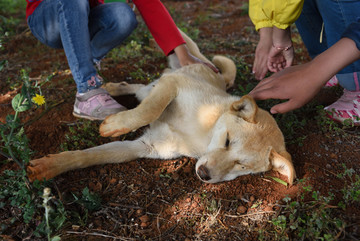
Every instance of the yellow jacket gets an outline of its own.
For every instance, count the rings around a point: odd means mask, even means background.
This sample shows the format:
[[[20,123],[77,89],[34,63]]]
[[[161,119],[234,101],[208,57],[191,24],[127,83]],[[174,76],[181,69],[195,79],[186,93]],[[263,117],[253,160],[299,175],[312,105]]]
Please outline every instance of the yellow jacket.
[[[304,0],[249,0],[249,15],[251,19],[255,26],[256,30],[266,27],[272,27],[274,26],[280,29],[285,29],[295,22],[300,15],[303,7]]]

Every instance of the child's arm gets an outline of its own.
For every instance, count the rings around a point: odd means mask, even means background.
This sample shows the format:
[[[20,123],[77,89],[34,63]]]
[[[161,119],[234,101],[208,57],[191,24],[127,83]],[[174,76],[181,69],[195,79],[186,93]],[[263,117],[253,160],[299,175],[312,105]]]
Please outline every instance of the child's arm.
[[[178,29],[170,15],[162,3],[158,0],[133,0],[133,1],[140,13],[155,40],[163,51],[165,55],[170,55],[174,50],[182,66],[191,64],[196,63],[203,63],[201,61],[190,54],[185,45],[185,42],[180,33]]]
[[[289,67],[261,81],[249,94],[256,99],[260,100],[269,99],[278,99],[289,100],[287,101],[276,105],[271,108],[271,113],[284,113],[299,108],[311,100],[320,90],[325,83],[340,70],[349,64],[359,59],[360,59],[360,50],[358,49],[355,41],[345,37],[311,61],[305,64]]]

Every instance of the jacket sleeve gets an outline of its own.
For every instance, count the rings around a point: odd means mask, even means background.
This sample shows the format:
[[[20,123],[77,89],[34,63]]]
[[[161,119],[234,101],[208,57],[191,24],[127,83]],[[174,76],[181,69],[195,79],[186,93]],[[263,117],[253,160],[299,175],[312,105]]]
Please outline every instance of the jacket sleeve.
[[[257,31],[261,28],[274,26],[280,29],[285,29],[295,22],[300,15],[303,7],[304,0],[249,0],[249,15]]]
[[[185,43],[178,29],[170,15],[162,3],[158,0],[133,0],[133,1],[145,22],[155,40],[166,55],[168,55],[178,46]]]

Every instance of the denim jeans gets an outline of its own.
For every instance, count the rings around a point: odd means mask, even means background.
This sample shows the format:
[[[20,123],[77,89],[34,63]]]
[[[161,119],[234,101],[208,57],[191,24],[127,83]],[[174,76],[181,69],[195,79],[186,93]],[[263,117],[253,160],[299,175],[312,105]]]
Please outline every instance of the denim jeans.
[[[98,88],[101,84],[100,80],[96,78],[96,83],[90,81],[96,74],[96,69],[93,63],[104,57],[110,50],[119,45],[130,35],[137,25],[136,17],[133,11],[126,3],[116,2],[103,4],[90,9],[89,0],[43,0],[35,10],[33,14],[28,17],[28,24],[35,37],[45,44],[53,48],[63,48],[65,52],[73,77],[76,83],[78,92],[83,93],[95,88]]]
[[[304,0],[304,4],[302,12],[296,23],[297,27],[311,58],[313,58],[327,49],[340,40],[342,34],[349,24],[356,21],[360,16],[360,1],[356,0]],[[359,89],[360,69],[360,61],[356,61],[343,69],[336,75],[339,81],[339,84],[348,90],[354,91]],[[319,41],[322,32],[322,42]]]

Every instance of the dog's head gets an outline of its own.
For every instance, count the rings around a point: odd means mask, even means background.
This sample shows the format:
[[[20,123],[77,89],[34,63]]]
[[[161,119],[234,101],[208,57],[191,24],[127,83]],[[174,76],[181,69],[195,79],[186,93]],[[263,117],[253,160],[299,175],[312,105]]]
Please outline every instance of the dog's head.
[[[199,178],[204,182],[215,183],[234,179],[238,176],[268,171],[273,169],[288,177],[288,182],[291,185],[295,176],[295,172],[290,155],[286,150],[283,136],[274,119],[268,112],[258,108],[254,100],[249,96],[244,96],[240,100],[233,103],[228,111],[221,115],[216,124],[212,138],[207,150],[206,154],[200,157],[196,165],[196,172]]]

